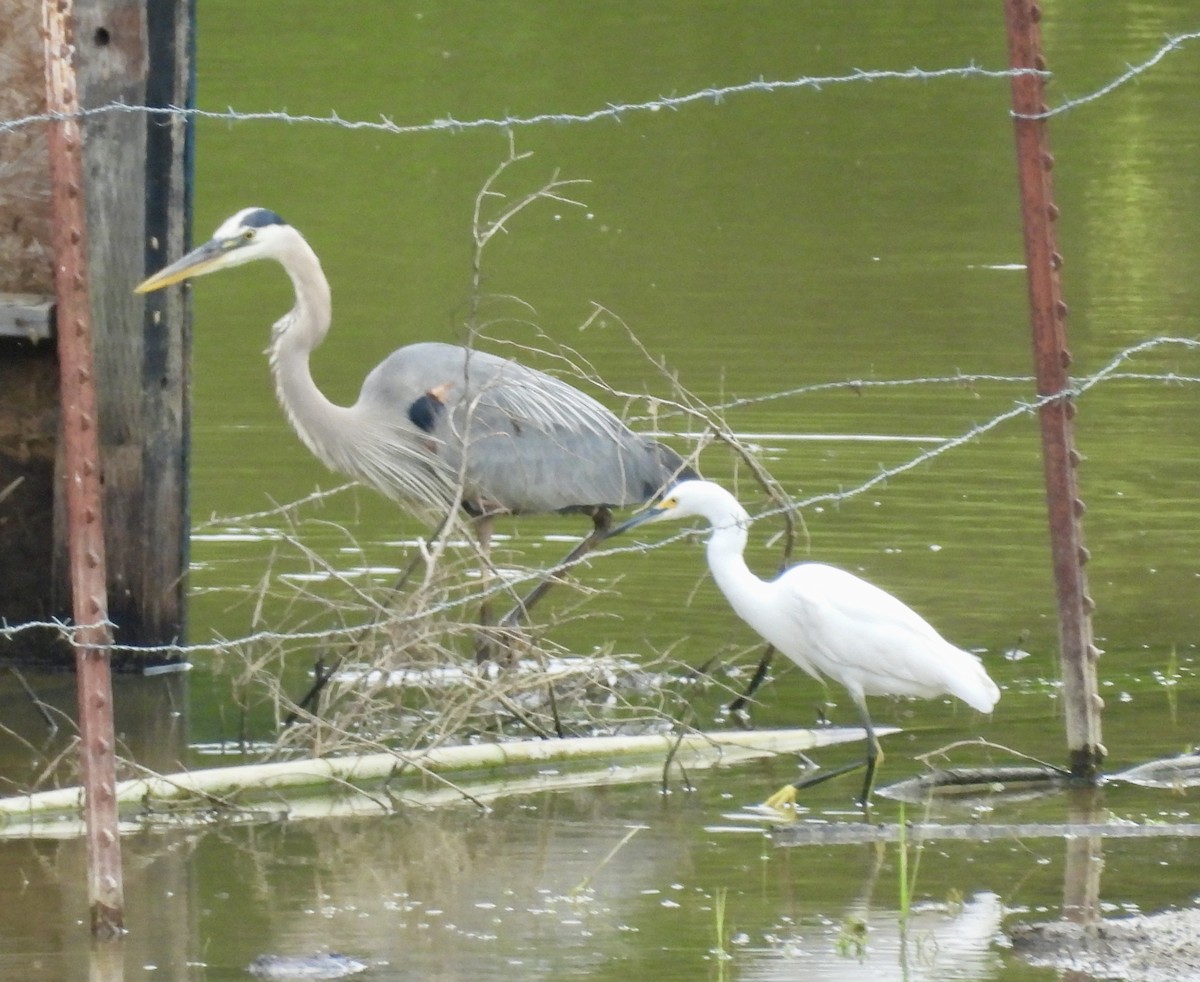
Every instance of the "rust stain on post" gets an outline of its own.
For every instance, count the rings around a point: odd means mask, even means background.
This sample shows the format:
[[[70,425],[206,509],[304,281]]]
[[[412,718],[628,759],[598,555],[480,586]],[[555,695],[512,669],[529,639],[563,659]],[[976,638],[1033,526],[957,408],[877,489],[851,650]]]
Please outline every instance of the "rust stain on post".
[[[1046,403],[1039,409],[1052,551],[1060,630],[1060,656],[1071,772],[1075,777],[1091,782],[1097,780],[1104,754],[1100,729],[1100,707],[1095,664],[1099,652],[1093,643],[1091,613],[1094,605],[1088,593],[1084,565],[1089,557],[1083,543],[1080,518],[1085,508],[1078,492],[1076,469],[1080,459],[1073,442],[1074,401],[1066,395]],[[1059,211],[1053,202],[1052,165],[1045,119],[1022,118],[1046,112],[1043,76],[1032,73],[1012,76],[1012,96],[1031,313],[1032,334],[1038,394],[1043,397],[1066,391],[1070,383],[1065,321],[1067,308],[1062,298],[1060,271],[1063,260],[1057,248],[1055,226]],[[1041,6],[1031,0],[1005,0],[1011,68],[1046,70],[1040,35]]]
[[[54,275],[60,324],[72,324],[75,330],[60,332],[59,351],[69,547],[75,635],[82,783],[84,788],[90,907],[93,933],[114,934],[121,930],[123,919],[122,870],[116,801],[110,790],[116,783],[107,613],[105,561],[98,448],[90,302],[87,273],[86,232],[80,131],[73,59],[73,5],[71,0],[42,0],[48,111],[60,116],[49,124],[49,157],[52,188]]]

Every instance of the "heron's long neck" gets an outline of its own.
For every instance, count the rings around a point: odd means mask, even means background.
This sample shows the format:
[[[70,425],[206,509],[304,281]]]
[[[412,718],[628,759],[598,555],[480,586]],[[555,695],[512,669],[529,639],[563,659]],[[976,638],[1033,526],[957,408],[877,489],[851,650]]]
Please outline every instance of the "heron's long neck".
[[[706,554],[714,580],[739,615],[748,620],[752,619],[754,600],[759,594],[762,581],[749,569],[744,557],[748,536],[749,514],[734,501],[728,511],[716,516],[710,516],[712,531],[706,547]]]
[[[300,239],[281,262],[292,281],[295,293],[295,306],[274,327],[269,352],[270,364],[279,401],[291,424],[308,448],[329,467],[345,471],[342,456],[346,430],[338,425],[348,410],[329,401],[314,383],[309,366],[309,355],[323,341],[331,323],[331,298],[329,286],[316,254]]]

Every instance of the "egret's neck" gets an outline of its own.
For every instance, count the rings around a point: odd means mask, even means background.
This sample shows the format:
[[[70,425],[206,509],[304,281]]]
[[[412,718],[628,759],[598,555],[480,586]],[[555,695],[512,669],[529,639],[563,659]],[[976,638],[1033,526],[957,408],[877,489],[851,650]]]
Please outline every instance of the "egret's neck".
[[[711,572],[719,588],[739,614],[745,617],[744,605],[754,594],[754,587],[762,582],[749,568],[744,559],[744,551],[748,540],[749,514],[735,501],[731,501],[728,508],[709,516],[712,531],[705,550]]]
[[[275,324],[268,353],[278,399],[291,424],[308,448],[331,469],[347,472],[344,454],[346,429],[341,423],[348,410],[332,404],[316,386],[309,369],[309,355],[323,341],[331,323],[331,298],[330,289],[317,257],[307,243],[298,238],[280,261],[293,283],[296,300],[292,310]]]

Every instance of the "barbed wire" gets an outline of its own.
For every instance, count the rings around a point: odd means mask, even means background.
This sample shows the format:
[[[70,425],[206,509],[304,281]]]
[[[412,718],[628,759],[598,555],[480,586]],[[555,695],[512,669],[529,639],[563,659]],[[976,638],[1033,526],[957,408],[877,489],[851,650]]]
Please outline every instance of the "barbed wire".
[[[722,86],[712,86],[679,95],[666,95],[644,101],[613,103],[583,113],[555,112],[462,120],[449,116],[424,123],[401,124],[382,114],[378,120],[355,120],[344,118],[335,111],[326,115],[292,114],[285,110],[239,111],[229,106],[224,112],[176,106],[160,107],[114,102],[81,110],[70,118],[82,119],[109,114],[133,113],[223,122],[281,122],[291,124],[316,124],[399,135],[491,129],[508,130],[546,124],[580,124],[608,119],[619,122],[627,115],[668,109],[676,111],[696,103],[722,104],[727,98],[752,92],[763,93],[810,88],[815,90],[834,85],[891,80],[932,81],[945,78],[1005,78],[1028,75],[1048,77],[1048,73],[1032,69],[986,69],[972,63],[961,67],[926,70],[915,67],[903,70],[855,70],[841,75],[807,76],[783,80],[758,79]],[[0,122],[0,134],[31,125],[61,120],[68,117],[61,113],[46,112]]]
[[[830,501],[841,502],[865,493],[876,486],[970,442],[1018,416],[1033,414],[1044,405],[1085,394],[1101,382],[1114,380],[1119,366],[1137,355],[1156,348],[1167,346],[1181,346],[1191,350],[1200,349],[1200,341],[1188,338],[1168,337],[1157,337],[1129,346],[1118,353],[1098,371],[1076,382],[1061,392],[1040,396],[1032,401],[1022,400],[1015,403],[1013,407],[955,437],[922,451],[907,461],[887,469],[850,490],[817,495],[796,502],[794,508],[805,508]],[[758,517],[767,517],[784,513],[784,509],[777,508],[763,513]],[[1171,374],[1172,381],[1176,381],[1181,377]]]
[[[713,411],[722,412],[798,396],[838,390],[847,390],[857,393],[872,389],[887,389],[926,385],[948,385],[966,389],[985,384],[1028,384],[1036,380],[1030,375],[1011,376],[986,374],[959,373],[954,375],[925,377],[910,379],[849,379],[839,382],[817,383],[775,392],[736,398],[710,406]],[[1112,373],[1107,380],[1146,381],[1170,383],[1200,383],[1200,377],[1179,375],[1175,373]],[[679,412],[672,409],[659,411],[656,418],[661,420]],[[632,417],[631,422],[644,422],[653,417]]]
[[[1014,419],[1034,414],[1044,405],[1065,399],[1083,396],[1099,385],[1125,379],[1170,384],[1200,384],[1200,377],[1166,373],[1120,372],[1119,368],[1137,356],[1159,348],[1178,347],[1190,352],[1200,351],[1200,340],[1181,337],[1156,337],[1132,344],[1116,353],[1099,370],[1077,380],[1065,390],[1035,398],[1017,400],[1005,410],[955,436],[943,440],[895,466],[886,468],[853,488],[818,494],[793,502],[789,508],[798,510],[826,503],[848,501],[885,482],[974,441]],[[332,643],[358,639],[379,626],[375,618],[361,623],[308,631],[259,631],[236,638],[222,638],[192,644],[128,645],[117,643],[105,647],[108,651],[189,659],[195,656],[229,651],[232,647],[262,644]],[[485,600],[508,594],[516,585],[548,576],[548,570],[531,570],[490,587],[423,608],[415,613],[394,615],[388,622],[393,627],[424,621],[433,616],[458,613]],[[950,375],[919,379],[875,380],[815,384],[788,391],[793,394],[850,386],[879,387],[925,384],[959,384],[964,378],[1007,383],[1032,381],[1028,376],[979,375],[975,376]],[[12,625],[0,620],[0,639],[9,639],[34,630],[54,631],[73,645],[76,634],[95,625],[77,626],[57,619]],[[255,519],[284,514],[304,503],[311,503],[355,486],[343,485],[326,492],[317,492],[295,502],[237,518],[210,520],[209,525],[234,525],[240,518]],[[606,547],[591,554],[593,559],[641,553],[683,540],[693,533],[686,530],[655,542]],[[755,520],[782,515],[788,508],[776,507],[756,513]]]
[[[1013,113],[1013,117],[1025,119],[1044,119],[1067,112],[1102,98],[1155,66],[1170,53],[1178,49],[1185,43],[1192,40],[1200,39],[1200,32],[1192,32],[1173,36],[1168,36],[1164,44],[1147,60],[1135,66],[1129,66],[1127,71],[1088,95],[1068,100],[1059,106],[1041,113],[1031,114]]]
[[[325,125],[399,135],[491,129],[509,130],[546,124],[577,124],[608,120],[619,122],[626,116],[639,113],[681,109],[697,103],[721,104],[728,98],[749,93],[769,93],[801,89],[819,90],[828,86],[881,81],[933,81],[946,78],[975,78],[998,79],[1034,75],[1050,80],[1054,73],[1032,69],[988,69],[971,62],[964,66],[929,70],[916,67],[905,69],[855,69],[845,74],[769,80],[762,77],[741,83],[707,87],[679,95],[667,95],[635,102],[611,103],[586,112],[552,112],[461,120],[448,116],[423,123],[401,124],[382,114],[378,120],[348,119],[334,111],[326,115],[292,114],[285,110],[240,111],[228,106],[224,112],[176,106],[152,106],[115,102],[80,110],[70,118],[83,119],[110,114],[131,113],[222,122],[274,122]],[[1020,118],[1041,119],[1067,112],[1104,97],[1159,64],[1164,58],[1190,41],[1200,38],[1200,31],[1168,36],[1161,47],[1145,61],[1134,65],[1093,92],[1038,114],[1011,114]],[[28,126],[67,119],[62,113],[45,112],[0,121],[0,135]]]

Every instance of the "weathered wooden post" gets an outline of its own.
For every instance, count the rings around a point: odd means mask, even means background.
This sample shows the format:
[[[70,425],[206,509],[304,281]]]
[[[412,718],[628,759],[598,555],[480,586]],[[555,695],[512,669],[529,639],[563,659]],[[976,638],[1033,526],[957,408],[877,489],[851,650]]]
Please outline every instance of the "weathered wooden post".
[[[1039,26],[1042,8],[1033,0],[1005,0],[1011,68],[1030,70],[1012,77],[1011,83],[1038,397],[1052,397],[1068,391],[1070,355],[1066,342],[1065,307],[1060,284],[1061,255],[1057,250],[1055,227],[1058,212],[1053,200],[1052,166],[1045,121],[1044,78],[1038,73],[1045,70]],[[1088,593],[1084,565],[1087,561],[1080,521],[1084,507],[1078,491],[1076,470],[1080,459],[1074,445],[1073,420],[1076,406],[1068,394],[1043,403],[1039,409],[1051,544],[1060,629],[1060,656],[1071,776],[1093,784],[1098,777],[1104,754],[1100,724],[1101,703],[1096,676],[1097,649],[1092,641],[1091,613],[1094,605]]]
[[[4,160],[4,181],[0,183],[0,565],[0,616],[9,624],[43,620],[64,609],[64,589],[52,598],[54,559],[54,476],[57,439],[58,373],[52,337],[52,265],[49,259],[51,226],[45,125],[30,125],[0,132],[0,160]],[[40,35],[40,5],[20,3],[0,7],[0,124],[45,110],[44,56]],[[46,648],[46,640],[23,633],[0,645],[0,655],[19,658]],[[65,663],[73,655],[60,647],[56,656]]]
[[[85,156],[88,178],[88,220],[93,232],[90,258],[94,272],[93,309],[97,335],[102,450],[105,461],[110,616],[121,643],[167,643],[181,639],[185,620],[184,593],[189,527],[187,504],[187,361],[190,337],[157,324],[131,289],[148,271],[162,266],[167,255],[183,253],[190,200],[187,147],[191,128],[179,117],[109,112],[86,120]],[[190,101],[191,2],[75,0],[81,44],[80,85],[85,108],[109,104],[184,105]],[[181,308],[164,313],[170,325],[189,324]]]
[[[193,0],[75,0],[78,99],[87,116],[81,121],[96,362],[97,421],[103,473],[108,609],[119,645],[168,644],[183,639],[188,527],[186,468],[188,449],[187,334],[155,323],[131,289],[144,275],[184,249],[190,208],[189,165],[190,124],[180,117],[102,108],[118,104],[168,107],[190,102]],[[0,564],[0,617],[8,624],[66,618],[70,607],[66,558],[62,457],[55,438],[58,401],[54,347],[34,330],[22,330],[17,338],[0,338],[0,496],[0,552],[16,561]],[[25,172],[22,194],[0,197],[0,256],[25,248],[24,282],[11,282],[0,269],[0,291],[48,294],[50,239],[47,174]],[[41,85],[24,67],[31,50],[40,52],[36,6],[11,3],[0,10],[0,87]],[[0,658],[62,663],[73,657],[52,631],[21,633],[0,642]],[[8,162],[34,138],[27,128],[0,132],[0,155]],[[45,106],[4,94],[0,106],[4,113],[38,112]],[[118,668],[142,667],[137,653],[120,649],[113,658]],[[163,315],[167,324],[187,325],[186,311],[174,308]],[[175,291],[162,302],[183,305],[185,291]]]

